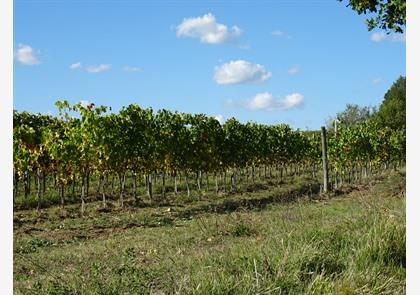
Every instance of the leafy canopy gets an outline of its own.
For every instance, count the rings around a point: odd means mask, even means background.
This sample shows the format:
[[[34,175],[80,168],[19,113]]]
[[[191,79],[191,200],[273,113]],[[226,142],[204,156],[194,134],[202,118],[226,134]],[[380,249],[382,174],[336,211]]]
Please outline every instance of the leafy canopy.
[[[406,124],[406,77],[400,76],[393,84],[390,88],[386,93],[383,101],[379,108],[375,118],[381,126],[390,128],[394,130],[405,130]]]
[[[339,126],[345,127],[349,127],[354,126],[371,118],[375,112],[375,108],[373,108],[366,106],[363,107],[356,104],[347,104],[345,110],[341,112],[337,113],[337,114],[334,118],[330,118],[328,124],[329,129],[334,129],[334,120],[338,120]]]
[[[375,28],[383,29],[389,33],[390,32],[403,33],[405,28],[406,22],[406,0],[349,0],[347,7],[349,6],[360,15],[361,14],[369,14],[374,15],[366,20],[369,31]],[[344,0],[338,0],[341,2]]]

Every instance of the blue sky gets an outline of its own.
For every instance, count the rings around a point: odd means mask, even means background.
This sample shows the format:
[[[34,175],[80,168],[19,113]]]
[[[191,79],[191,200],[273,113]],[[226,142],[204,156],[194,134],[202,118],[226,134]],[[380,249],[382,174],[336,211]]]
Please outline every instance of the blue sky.
[[[343,3],[336,1],[163,1],[105,0],[101,1],[57,0],[14,0],[14,109],[43,113],[55,112],[54,101],[65,98],[71,102],[88,101],[109,106],[115,111],[131,103],[136,103],[143,107],[162,108],[193,113],[202,113],[223,118],[235,117],[243,122],[252,121],[269,124],[288,123],[294,128],[317,129],[331,116],[344,109],[347,102],[374,106],[381,102],[386,91],[399,75],[405,75],[405,36],[388,36],[379,31],[368,32],[364,22],[365,16],[359,16]]]

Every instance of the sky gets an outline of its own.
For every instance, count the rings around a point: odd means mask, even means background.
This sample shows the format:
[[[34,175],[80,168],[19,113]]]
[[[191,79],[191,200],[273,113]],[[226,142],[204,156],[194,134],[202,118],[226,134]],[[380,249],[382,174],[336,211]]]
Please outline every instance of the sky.
[[[90,101],[98,105],[110,106],[115,113],[132,102],[144,107],[192,113],[203,113],[223,121],[233,116],[242,122],[252,121],[265,124],[287,123],[294,128],[317,129],[349,103],[375,107],[380,104],[386,91],[400,75],[405,75],[405,35],[387,35],[380,30],[368,31],[364,21],[366,16],[358,15],[342,2],[331,0],[272,1],[268,0],[193,1],[181,0],[168,1],[100,0],[14,0],[14,109],[24,111],[56,114],[55,101],[65,99],[73,103]]]

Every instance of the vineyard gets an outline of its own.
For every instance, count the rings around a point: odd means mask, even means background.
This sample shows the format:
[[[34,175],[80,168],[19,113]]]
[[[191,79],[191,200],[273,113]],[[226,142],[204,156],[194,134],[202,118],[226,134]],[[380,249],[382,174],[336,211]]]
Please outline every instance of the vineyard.
[[[321,174],[321,132],[293,130],[287,125],[265,125],[249,122],[244,124],[232,118],[222,124],[213,117],[160,110],[156,112],[149,108],[144,109],[136,105],[129,105],[117,113],[110,113],[107,107],[81,104],[71,105],[66,101],[60,101],[56,103],[59,111],[58,117],[14,111],[13,145],[14,149],[14,203],[17,208],[41,208],[54,205],[80,202],[82,216],[87,202],[100,199],[106,209],[110,200],[117,200],[122,208],[128,203],[132,206],[156,205],[165,203],[169,197],[184,195],[190,198],[192,192],[211,191],[222,194],[235,193],[255,184],[257,180],[275,178],[282,182],[283,178],[299,175],[307,175],[318,181]],[[380,126],[371,120],[352,127],[342,127],[328,132],[327,138],[329,169],[331,177],[330,185],[335,187],[403,165],[405,160],[405,130],[395,130]]]

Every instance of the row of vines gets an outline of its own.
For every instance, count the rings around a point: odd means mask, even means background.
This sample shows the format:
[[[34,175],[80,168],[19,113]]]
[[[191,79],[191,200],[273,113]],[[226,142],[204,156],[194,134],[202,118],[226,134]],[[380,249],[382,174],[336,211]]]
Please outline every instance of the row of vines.
[[[178,183],[182,178],[189,196],[192,178],[198,191],[202,189],[203,178],[212,177],[215,191],[227,191],[227,177],[231,191],[235,191],[235,180],[241,177],[254,182],[257,173],[263,169],[265,175],[275,170],[281,179],[286,172],[309,173],[315,178],[321,161],[321,148],[319,132],[294,131],[286,124],[268,126],[251,122],[243,124],[232,117],[223,124],[214,118],[200,114],[194,115],[164,110],[143,109],[136,105],[125,107],[118,113],[110,113],[108,108],[102,106],[96,107],[92,104],[87,106],[81,104],[71,105],[66,101],[56,102],[59,112],[57,117],[14,111],[14,200],[19,193],[19,184],[23,183],[25,197],[30,193],[29,184],[33,178],[39,207],[48,179],[52,179],[60,197],[60,203],[64,206],[66,190],[80,196],[82,214],[89,192],[90,179],[97,178],[98,190],[106,207],[106,196],[109,191],[109,178],[117,179],[119,202],[124,207],[127,177],[132,179],[132,194],[136,202],[144,202],[137,192],[139,179],[143,183],[151,203],[166,198],[166,179],[171,179],[175,196],[178,192]],[[366,122],[355,127],[340,129],[328,136],[328,143],[330,167],[341,182],[347,174],[351,178],[364,171],[364,175],[388,167],[393,163],[401,163],[405,157],[405,132],[382,128],[371,122]],[[161,179],[161,195],[154,194],[153,186],[157,177]]]

